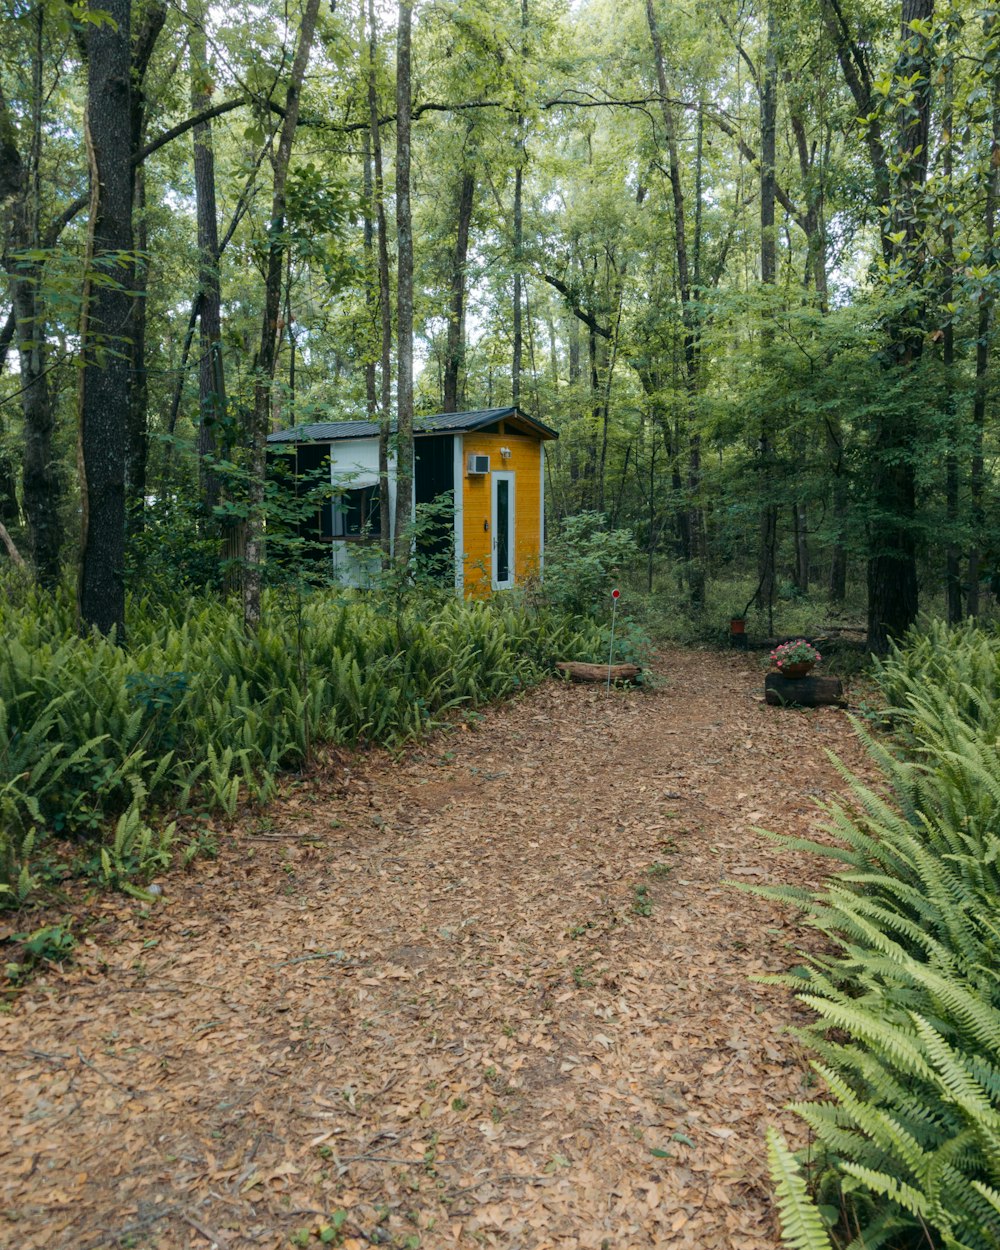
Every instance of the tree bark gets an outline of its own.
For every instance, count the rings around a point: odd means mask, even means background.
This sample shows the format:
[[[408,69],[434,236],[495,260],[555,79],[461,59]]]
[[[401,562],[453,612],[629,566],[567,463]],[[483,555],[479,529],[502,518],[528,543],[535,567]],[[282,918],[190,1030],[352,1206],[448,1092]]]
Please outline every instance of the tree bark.
[[[831,555],[828,588],[830,600],[834,603],[843,603],[846,597],[847,577],[847,553],[846,536],[849,510],[848,485],[843,462],[842,433],[839,423],[827,422],[826,436],[827,458],[832,470],[833,549]]]
[[[633,680],[639,676],[642,670],[640,666],[633,664],[620,664],[612,665],[570,661],[562,661],[555,664],[556,670],[575,682],[607,682],[609,678],[614,683]]]
[[[868,56],[866,34],[853,35],[838,0],[821,0],[823,17],[859,116],[866,119],[864,134],[874,181],[874,206],[881,211],[881,251],[885,268],[917,286],[923,261],[919,238],[921,218],[916,201],[926,177],[931,98],[931,51],[929,38],[909,24],[930,21],[934,12],[934,0],[901,0],[900,50],[893,73],[893,97],[884,109],[878,102]],[[876,417],[871,439],[872,474],[868,487],[876,514],[870,533],[867,573],[868,599],[868,646],[877,654],[886,652],[890,638],[901,636],[917,617],[918,603],[915,538],[916,480],[913,452],[917,414],[915,404],[911,413],[901,414],[894,409]],[[915,365],[922,353],[924,299],[919,297],[912,301],[909,314],[887,330],[886,366],[907,371]],[[883,121],[887,116],[892,130],[892,160],[887,153]]]
[[[462,410],[462,394],[465,335],[465,314],[466,271],[471,223],[474,203],[475,179],[472,168],[467,165],[463,172],[458,196],[456,241],[451,276],[451,295],[448,324],[443,386],[443,412],[456,412]]]
[[[942,361],[944,368],[946,435],[948,442],[945,467],[945,496],[948,531],[945,556],[945,584],[947,620],[956,625],[963,617],[963,600],[961,576],[961,545],[958,532],[960,521],[960,496],[959,445],[960,440],[955,399],[955,342],[953,318],[948,314],[943,330]],[[953,23],[949,21],[946,25],[946,49],[944,79],[944,103],[942,120],[943,170],[946,196],[950,199],[953,195],[954,154],[952,137],[954,118],[954,74],[951,56],[955,34]],[[953,277],[955,262],[954,225],[946,223],[943,229],[944,243],[944,281],[941,302],[947,310],[953,299]]]
[[[81,473],[82,532],[78,603],[82,623],[106,634],[116,629],[119,641],[123,639],[125,602],[124,563],[126,446],[129,416],[131,339],[133,331],[132,258],[131,12],[130,0],[104,0],[111,22],[93,26],[86,35],[88,72],[85,133],[90,174],[91,206],[81,339],[82,371],[79,410],[79,446]]]
[[[701,486],[701,439],[697,424],[697,401],[699,386],[699,328],[696,310],[692,306],[692,295],[687,248],[685,211],[678,138],[678,126],[668,89],[662,39],[652,0],[646,0],[646,15],[652,43],[659,99],[668,153],[668,173],[672,195],[675,254],[684,343],[684,381],[687,399],[687,493],[685,525],[690,553],[688,568],[689,599],[696,611],[704,606],[706,542],[703,515],[699,502]]]
[[[522,272],[521,263],[523,244],[523,171],[520,162],[515,170],[513,214],[513,257],[514,263],[512,317],[512,374],[511,387],[512,405],[517,406],[520,402],[523,344],[522,311]],[[520,160],[522,153],[519,145],[518,154]]]
[[[874,469],[871,493],[879,513],[868,565],[868,646],[876,653],[885,653],[892,638],[899,637],[917,620],[918,592],[914,527],[916,516],[916,473],[912,450],[922,406],[914,399],[905,415],[893,409],[878,417],[873,442]],[[924,261],[918,198],[926,177],[931,103],[931,48],[928,36],[912,29],[910,23],[932,20],[935,0],[902,0],[900,51],[894,73],[903,97],[896,110],[888,224],[882,229],[898,271],[906,276],[911,288],[919,288]],[[925,296],[918,291],[907,314],[891,329],[888,353],[890,367],[911,372],[923,352]]]
[[[391,372],[392,312],[382,148],[376,79],[378,45],[374,0],[368,0],[369,46],[368,98],[369,112],[369,130],[373,163],[373,186],[377,247],[378,299],[380,338],[380,394],[378,463],[382,566],[384,572],[390,567],[392,555],[392,517],[390,495],[389,454],[391,435]]]
[[[212,120],[206,120],[193,128],[193,150],[199,265],[198,307],[199,311],[199,411],[198,442],[200,499],[207,517],[219,502],[220,486],[217,471],[206,461],[219,451],[218,435],[226,410],[224,368],[221,350],[221,310],[220,255]],[[210,108],[213,88],[204,26],[205,10],[203,0],[195,0],[189,7],[191,22],[188,39],[191,83],[191,106],[194,113],[201,113]]]
[[[310,55],[320,0],[306,0],[285,98],[284,113],[276,151],[272,158],[274,176],[270,217],[264,306],[260,344],[254,360],[254,400],[250,433],[248,506],[243,584],[244,625],[254,631],[259,626],[266,461],[266,441],[270,425],[272,394],[276,357],[285,241],[284,236],[287,181],[294,138],[300,110],[302,86]]]
[[[142,529],[145,501],[148,452],[148,378],[145,362],[149,265],[146,199],[145,165],[135,158],[145,147],[147,106],[144,84],[147,70],[166,17],[166,5],[158,0],[141,7],[142,21],[131,42],[131,152],[133,171],[134,266],[132,272],[132,300],[130,350],[132,369],[129,405],[126,463],[126,494],[127,524],[137,530]]]
[[[995,301],[992,284],[985,284],[978,307],[972,426],[972,449],[970,471],[970,519],[972,542],[968,556],[966,609],[969,616],[978,616],[980,608],[980,584],[985,515],[984,498],[985,474],[984,441],[987,405],[990,383],[991,350],[994,327]],[[985,164],[985,202],[984,206],[985,262],[993,270],[997,267],[996,234],[997,207],[1000,202],[1000,42],[997,17],[993,16],[985,24],[991,54],[989,63],[991,115],[991,135],[989,151]]]
[[[41,130],[41,27],[33,77],[34,110],[31,161],[24,161],[18,143],[18,132],[6,101],[0,92],[0,202],[6,201],[3,263],[8,276],[12,306],[13,336],[17,344],[24,436],[24,452],[22,468],[23,501],[28,524],[28,547],[34,571],[41,585],[52,587],[58,582],[63,534],[61,514],[62,484],[53,447],[55,415],[50,386],[45,317],[41,296],[41,262],[25,258],[24,253],[39,245],[38,194],[32,164],[40,156]],[[3,520],[17,521],[17,506],[11,471],[7,469]],[[42,21],[42,11],[39,7],[37,20]]]
[[[761,281],[764,288],[773,288],[776,276],[775,181],[777,99],[777,67],[775,47],[775,19],[773,3],[768,5],[764,74],[760,94],[761,140],[760,183],[760,249]],[[764,412],[760,433],[761,493],[765,496],[759,523],[758,579],[757,605],[768,614],[769,632],[773,632],[773,608],[776,583],[776,560],[778,521],[778,508],[774,500],[766,497],[774,477],[774,434],[770,414]],[[766,324],[760,337],[762,349],[766,354],[774,339]]]
[[[411,45],[412,5],[405,0],[401,0],[398,10],[396,85],[397,130],[396,135],[396,213],[398,258],[397,267],[397,427],[395,533],[395,560],[400,567],[408,563],[413,491],[413,248],[410,192],[411,166]]]
[[[808,676],[796,679],[785,678],[781,673],[768,673],[765,678],[765,700],[769,706],[798,706],[811,707],[828,705],[845,706],[841,681],[833,676]]]

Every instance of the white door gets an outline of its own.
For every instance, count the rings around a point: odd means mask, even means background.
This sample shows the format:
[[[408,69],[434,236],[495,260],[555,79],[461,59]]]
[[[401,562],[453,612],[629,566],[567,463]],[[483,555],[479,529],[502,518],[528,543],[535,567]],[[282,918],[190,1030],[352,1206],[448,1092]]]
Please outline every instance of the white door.
[[[511,588],[514,584],[515,542],[514,472],[493,472],[492,477],[492,588],[498,590]]]

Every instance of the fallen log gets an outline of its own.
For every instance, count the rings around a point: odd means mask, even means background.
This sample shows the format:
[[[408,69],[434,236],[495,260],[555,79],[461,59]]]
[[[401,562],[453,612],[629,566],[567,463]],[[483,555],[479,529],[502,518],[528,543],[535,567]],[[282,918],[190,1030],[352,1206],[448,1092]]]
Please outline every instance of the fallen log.
[[[555,668],[575,682],[608,682],[609,666],[582,662],[558,662]],[[618,664],[610,666],[610,678],[613,683],[635,680],[642,671],[640,666],[632,664]]]
[[[781,673],[771,672],[765,678],[765,699],[767,704],[773,706],[791,706],[812,707],[828,705],[846,706],[841,679],[827,676],[807,676],[795,679],[786,678]]]

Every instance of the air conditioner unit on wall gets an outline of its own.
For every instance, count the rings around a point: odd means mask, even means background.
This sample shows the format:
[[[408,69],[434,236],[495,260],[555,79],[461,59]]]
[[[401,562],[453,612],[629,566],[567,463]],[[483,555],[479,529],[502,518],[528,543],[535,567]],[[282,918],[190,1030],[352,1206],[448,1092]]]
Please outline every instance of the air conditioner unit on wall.
[[[487,475],[490,471],[490,455],[470,453],[467,459],[467,476]]]

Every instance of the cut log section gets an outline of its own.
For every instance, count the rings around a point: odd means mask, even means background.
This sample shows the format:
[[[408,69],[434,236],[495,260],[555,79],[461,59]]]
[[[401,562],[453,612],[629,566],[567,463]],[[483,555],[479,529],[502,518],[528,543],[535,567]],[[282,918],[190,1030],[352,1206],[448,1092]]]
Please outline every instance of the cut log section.
[[[838,678],[825,676],[808,676],[791,680],[778,673],[768,673],[765,679],[765,697],[767,705],[811,707],[829,705],[846,706],[842,684]]]
[[[575,682],[607,682],[609,674],[608,665],[579,662],[558,662],[555,668]],[[632,664],[619,664],[610,666],[610,678],[613,683],[635,680],[642,671],[640,666]]]

